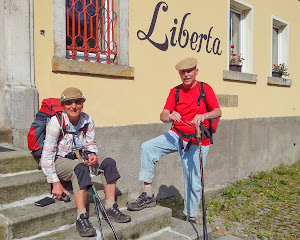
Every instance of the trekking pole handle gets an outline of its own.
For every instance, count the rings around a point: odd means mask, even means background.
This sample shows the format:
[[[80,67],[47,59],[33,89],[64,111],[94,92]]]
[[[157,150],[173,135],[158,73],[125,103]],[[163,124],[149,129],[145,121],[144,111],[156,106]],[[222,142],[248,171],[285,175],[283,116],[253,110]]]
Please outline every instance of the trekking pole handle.
[[[201,131],[199,126],[196,126],[196,138],[199,138],[197,139],[201,138]]]
[[[85,160],[85,162],[79,152],[79,150],[77,150],[74,152],[78,160],[83,163],[87,164],[88,162],[88,160]]]

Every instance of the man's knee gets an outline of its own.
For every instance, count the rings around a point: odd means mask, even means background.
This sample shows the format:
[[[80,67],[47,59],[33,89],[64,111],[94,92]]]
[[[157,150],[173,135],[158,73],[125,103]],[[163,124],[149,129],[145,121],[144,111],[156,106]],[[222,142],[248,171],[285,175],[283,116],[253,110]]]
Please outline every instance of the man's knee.
[[[151,148],[151,140],[149,140],[145,142],[141,145],[141,150],[144,151],[146,151]]]
[[[77,178],[78,182],[78,184],[80,188],[81,189],[88,186],[92,185],[91,177],[90,176],[89,167],[88,165],[83,163],[78,163],[74,169],[74,172]]]

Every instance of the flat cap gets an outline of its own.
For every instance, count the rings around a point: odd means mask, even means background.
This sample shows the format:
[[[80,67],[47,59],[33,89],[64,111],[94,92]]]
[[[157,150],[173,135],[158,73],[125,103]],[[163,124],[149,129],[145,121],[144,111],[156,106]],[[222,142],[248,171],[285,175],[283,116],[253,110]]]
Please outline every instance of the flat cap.
[[[86,100],[84,96],[80,90],[76,88],[71,87],[66,89],[65,89],[61,95],[61,99],[60,97],[61,104],[62,103],[68,100],[77,99],[83,99],[84,101]]]
[[[190,57],[189,58],[185,58],[177,63],[175,67],[177,69],[175,70],[180,70],[191,69],[195,67],[196,67],[197,63],[197,59]]]

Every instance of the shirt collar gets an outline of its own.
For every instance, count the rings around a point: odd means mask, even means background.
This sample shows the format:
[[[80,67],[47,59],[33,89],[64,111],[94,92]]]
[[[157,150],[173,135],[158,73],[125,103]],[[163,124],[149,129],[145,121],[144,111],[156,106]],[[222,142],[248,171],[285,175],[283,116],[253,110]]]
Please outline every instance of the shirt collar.
[[[85,125],[89,123],[89,120],[88,115],[83,112],[80,113],[80,118],[78,124],[80,126],[79,129],[83,127]],[[63,117],[65,121],[65,126],[69,128],[70,124],[70,121],[66,113],[67,112],[63,112]]]

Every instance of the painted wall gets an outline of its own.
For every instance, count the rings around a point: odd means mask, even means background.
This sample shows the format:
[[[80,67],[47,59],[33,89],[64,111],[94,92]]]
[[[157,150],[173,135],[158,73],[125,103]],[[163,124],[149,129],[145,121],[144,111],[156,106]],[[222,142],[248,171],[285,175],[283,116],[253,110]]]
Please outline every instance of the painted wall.
[[[177,40],[183,16],[188,12],[184,26],[190,35],[194,32],[207,34],[212,26],[211,37],[208,47],[210,49],[216,37],[220,40],[219,54],[207,53],[205,39],[199,52],[191,50],[188,43],[186,48],[181,48],[177,42],[175,47],[169,45],[168,51],[157,50],[148,40],[139,40],[136,33],[141,30],[147,33],[150,25],[155,7],[159,1],[147,1],[129,0],[129,58],[130,66],[134,67],[135,75],[133,80],[100,76],[93,76],[59,73],[53,73],[51,69],[51,60],[53,56],[53,33],[52,0],[34,1],[35,68],[35,82],[41,99],[48,97],[59,97],[61,93],[66,87],[75,86],[81,89],[88,99],[85,105],[85,111],[91,114],[95,120],[96,126],[119,126],[123,125],[157,123],[159,122],[159,116],[170,88],[180,83],[178,74],[173,66],[184,57],[192,56],[198,59],[199,74],[198,79],[209,83],[214,89],[217,94],[224,94],[239,95],[238,108],[223,108],[223,119],[231,119],[265,117],[296,116],[300,115],[300,95],[296,93],[300,88],[298,79],[300,74],[297,65],[297,55],[300,51],[299,43],[300,33],[298,24],[300,19],[299,15],[300,5],[298,1],[290,1],[283,6],[280,0],[273,1],[269,0],[263,1],[253,0],[247,2],[254,6],[254,54],[253,73],[258,75],[258,80],[256,84],[249,84],[224,81],[222,77],[222,71],[227,69],[227,55],[228,43],[227,39],[228,9],[228,1],[191,1],[187,4],[182,1],[165,1],[169,7],[166,12],[159,10],[157,21],[151,39],[162,44],[167,36],[170,43],[171,34],[170,29],[176,26],[177,30],[175,36]],[[270,74],[271,15],[275,15],[290,23],[289,74],[293,82],[291,87],[276,87],[267,85],[267,78]],[[40,30],[45,30],[45,35],[40,35]],[[174,18],[178,19],[177,25],[174,24]]]
[[[164,43],[167,36],[169,44],[167,51],[162,51],[153,46],[148,40],[139,40],[137,32],[142,30],[147,35],[155,8],[160,0],[129,0],[129,65],[134,68],[135,75],[133,79],[84,74],[52,73],[51,61],[54,54],[53,37],[53,10],[52,0],[34,1],[35,82],[39,95],[39,102],[48,97],[58,97],[65,88],[72,86],[80,88],[87,99],[84,110],[94,118],[97,127],[96,141],[102,155],[109,156],[116,159],[122,178],[119,186],[129,189],[131,193],[140,191],[140,186],[137,180],[139,168],[139,156],[140,146],[143,142],[160,134],[169,129],[171,125],[159,123],[159,115],[171,88],[181,83],[179,76],[174,66],[182,58],[191,56],[197,58],[199,71],[198,80],[208,82],[218,94],[238,95],[238,105],[234,107],[222,107],[223,114],[218,131],[215,135],[215,142],[210,151],[206,168],[207,180],[206,184],[210,188],[217,188],[229,182],[247,177],[252,172],[269,169],[283,163],[291,164],[300,158],[299,137],[298,129],[300,112],[300,72],[297,65],[300,48],[300,33],[299,22],[300,2],[289,0],[283,5],[281,0],[252,0],[246,1],[254,7],[253,73],[258,76],[257,83],[247,83],[223,80],[223,70],[228,70],[228,29],[228,21],[229,1],[216,1],[192,0],[188,1],[164,0],[168,7],[165,12],[160,8],[155,27],[150,38],[157,43]],[[292,87],[271,86],[266,83],[271,71],[271,18],[273,14],[289,23],[289,70]],[[172,153],[156,166],[155,191],[162,197],[183,192],[183,182],[179,156]],[[211,28],[209,45],[204,39],[200,52],[192,50],[189,44],[183,48],[179,46],[178,39],[182,19],[186,15],[184,27],[191,36],[194,32],[208,35]],[[178,42],[174,47],[170,43],[175,26],[177,31],[173,40]],[[208,52],[215,42],[215,54]],[[181,44],[184,45],[185,36],[181,36]],[[139,37],[143,39],[143,34],[139,32]],[[41,30],[45,31],[44,35],[39,34]],[[176,17],[177,24],[173,23]]]

